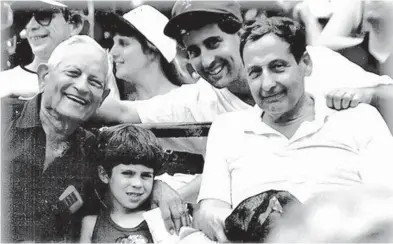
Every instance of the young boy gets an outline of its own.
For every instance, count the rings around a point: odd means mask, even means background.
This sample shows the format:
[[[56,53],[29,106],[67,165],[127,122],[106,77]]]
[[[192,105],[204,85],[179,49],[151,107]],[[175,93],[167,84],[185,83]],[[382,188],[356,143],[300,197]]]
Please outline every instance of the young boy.
[[[152,191],[154,176],[163,159],[163,149],[162,149],[153,133],[145,129],[129,125],[124,124],[107,128],[101,131],[98,137],[99,143],[100,156],[98,160],[98,176],[102,182],[108,186],[107,199],[109,203],[106,210],[101,212],[99,216],[87,216],[82,220],[81,238],[80,242],[87,243],[113,243],[117,242],[126,243],[152,243],[153,241],[147,224],[142,215],[146,211],[150,210],[150,203],[149,199]]]

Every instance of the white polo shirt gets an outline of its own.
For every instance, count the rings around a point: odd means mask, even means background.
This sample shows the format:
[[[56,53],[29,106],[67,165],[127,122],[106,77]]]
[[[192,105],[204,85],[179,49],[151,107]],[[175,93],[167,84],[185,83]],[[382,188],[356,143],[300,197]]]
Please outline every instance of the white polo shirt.
[[[142,123],[183,122],[212,122],[219,114],[247,109],[250,107],[227,89],[217,89],[210,85],[207,81],[200,79],[196,84],[186,84],[165,94],[138,103],[137,110]],[[392,79],[387,76],[379,76],[375,74],[367,72],[341,55],[325,47],[318,47],[308,46],[307,49],[311,57],[313,64],[313,69],[312,73],[305,81],[307,91],[312,94],[325,94],[336,88],[345,88],[366,87],[375,86],[379,84],[393,84]]]
[[[198,201],[205,199],[218,199],[228,203],[235,207],[246,198],[271,189],[289,191],[301,201],[305,201],[314,195],[322,192],[349,187],[365,183],[386,185],[386,181],[393,185],[390,168],[392,160],[393,138],[383,119],[376,109],[368,105],[362,104],[357,107],[341,111],[335,111],[326,107],[324,97],[318,97],[315,101],[315,120],[311,122],[304,122],[290,140],[261,121],[260,117],[262,112],[258,107],[242,111],[224,114],[214,121],[209,134],[207,145],[207,152]]]
[[[210,85],[207,81],[200,79],[196,84],[186,84],[167,93],[148,100],[135,102],[137,105],[137,111],[142,123],[186,122],[209,122],[214,121],[217,116],[223,113],[245,110],[250,108],[251,106],[245,103],[227,89],[217,89]],[[313,70],[311,76],[306,77],[305,83],[306,90],[310,93],[315,95],[327,93],[334,89],[339,88],[372,87],[381,84],[392,84],[393,82],[391,78],[387,76],[380,76],[367,72],[338,53],[331,50],[325,47],[318,47],[308,46],[307,49],[311,57],[313,64]],[[165,147],[175,150],[192,152],[204,155],[206,147],[206,138],[163,138]]]

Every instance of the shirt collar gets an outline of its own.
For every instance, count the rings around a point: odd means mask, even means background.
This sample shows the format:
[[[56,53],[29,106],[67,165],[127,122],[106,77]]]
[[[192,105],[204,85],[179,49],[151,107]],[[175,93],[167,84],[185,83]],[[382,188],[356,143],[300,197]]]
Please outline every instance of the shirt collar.
[[[24,104],[23,109],[20,116],[16,121],[16,127],[22,128],[26,128],[41,127],[41,123],[39,115],[41,103],[42,93],[39,93],[34,97],[30,100],[29,100]]]
[[[249,121],[245,128],[245,133],[252,133],[261,135],[266,134],[276,134],[277,132],[272,128],[263,122],[262,122],[261,118],[263,111],[257,104],[251,109],[249,111],[250,118]],[[336,112],[336,111],[327,107],[326,102],[324,95],[320,94],[314,94],[316,95],[309,94],[314,101],[315,117],[314,121],[312,121],[315,125],[315,130],[317,130],[323,126],[326,122],[329,116]]]

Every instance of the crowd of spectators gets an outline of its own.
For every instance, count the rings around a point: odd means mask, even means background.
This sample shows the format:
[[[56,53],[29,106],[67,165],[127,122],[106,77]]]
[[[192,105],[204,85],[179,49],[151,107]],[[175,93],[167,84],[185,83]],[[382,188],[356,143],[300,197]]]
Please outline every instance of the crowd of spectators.
[[[393,185],[390,168],[393,139],[393,64],[391,60],[393,33],[393,2],[387,0],[371,1],[300,0],[296,1],[205,1],[179,0],[160,5],[154,2],[132,2],[124,8],[117,8],[116,3],[94,10],[91,3],[76,5],[72,2],[52,0],[2,2],[2,58],[9,62],[3,62],[0,75],[3,214],[2,242],[98,242],[157,243],[161,241],[159,223],[164,222],[166,234],[177,236],[178,243],[243,242],[338,242],[392,241],[393,216],[388,207],[393,196]],[[208,135],[188,129],[180,136],[173,134],[160,139],[150,127],[209,124]],[[173,160],[187,166],[203,163],[203,173],[166,175]],[[161,213],[157,221],[150,221],[146,215],[158,207]],[[174,185],[181,177],[186,178],[178,187]]]

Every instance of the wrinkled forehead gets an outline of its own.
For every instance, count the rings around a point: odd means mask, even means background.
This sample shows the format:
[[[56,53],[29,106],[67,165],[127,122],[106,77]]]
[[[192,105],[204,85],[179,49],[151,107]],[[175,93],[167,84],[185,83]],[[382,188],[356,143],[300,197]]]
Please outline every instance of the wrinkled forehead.
[[[56,48],[49,59],[49,63],[59,64],[65,62],[65,61],[70,62],[78,62],[78,60],[83,61],[84,64],[88,64],[95,63],[99,64],[101,68],[105,68],[105,71],[108,67],[108,54],[103,50],[101,50],[97,47],[91,45],[87,43],[76,43],[78,44],[67,45],[60,48]]]
[[[277,36],[273,34],[268,34],[254,41],[249,41],[244,45],[243,55],[244,63],[246,67],[250,64],[257,63],[264,64],[276,59],[289,59],[293,56],[290,52],[290,45]]]

